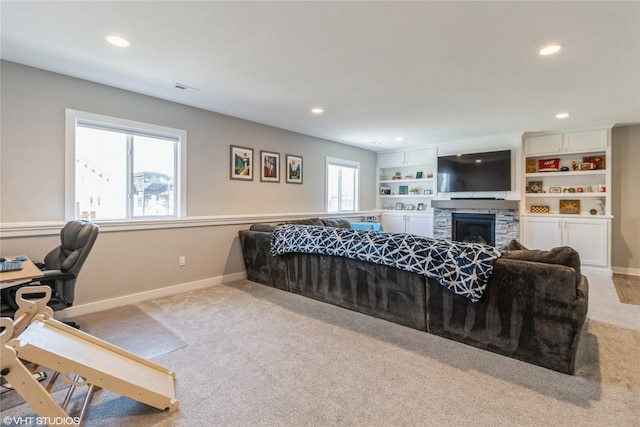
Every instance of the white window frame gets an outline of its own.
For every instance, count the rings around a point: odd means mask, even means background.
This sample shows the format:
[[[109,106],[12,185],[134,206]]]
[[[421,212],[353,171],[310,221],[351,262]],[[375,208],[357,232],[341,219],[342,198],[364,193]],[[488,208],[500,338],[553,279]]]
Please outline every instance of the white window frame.
[[[354,201],[354,206],[352,210],[342,210],[340,203],[337,211],[333,211],[330,213],[339,212],[358,212],[360,205],[360,192],[359,188],[360,174],[360,162],[337,158],[327,156],[325,170],[326,175],[325,184],[325,212],[329,212],[329,166],[340,166],[352,168],[356,170],[355,178]]]
[[[75,220],[76,160],[76,126],[79,121],[88,122],[94,122],[107,128],[111,126],[118,129],[129,129],[135,132],[150,135],[162,135],[177,138],[178,144],[176,163],[176,180],[179,180],[174,190],[179,192],[176,198],[176,214],[171,216],[151,217],[143,217],[138,219],[149,221],[163,221],[169,218],[183,218],[187,216],[186,197],[186,174],[187,132],[184,130],[113,117],[86,112],[65,108],[65,221]],[[123,218],[116,221],[136,221],[138,218]]]

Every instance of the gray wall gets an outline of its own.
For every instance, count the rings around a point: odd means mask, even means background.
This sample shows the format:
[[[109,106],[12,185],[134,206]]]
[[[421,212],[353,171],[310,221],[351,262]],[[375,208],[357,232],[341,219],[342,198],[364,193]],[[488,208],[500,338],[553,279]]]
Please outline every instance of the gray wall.
[[[614,217],[612,224],[612,264],[614,268],[614,272],[640,274],[640,187],[638,183],[640,183],[640,124],[635,126],[613,127],[612,132],[612,184],[613,190],[612,213]]]
[[[296,214],[324,212],[325,172],[325,156],[329,156],[359,161],[361,165],[361,211],[375,209],[376,156],[374,152],[299,134],[42,70],[1,61],[1,108],[0,221],[4,223],[64,221],[64,192],[65,112],[67,108],[187,130],[187,208],[189,217],[219,217],[269,213]],[[101,233],[79,279],[75,304],[84,304],[243,272],[244,268],[236,232],[248,226],[237,222],[233,225],[218,225],[202,227]],[[231,144],[254,148],[257,157],[260,149],[280,152],[282,162],[286,153],[303,156],[303,185],[262,183],[257,175],[252,182],[229,180],[229,153]],[[2,255],[25,254],[39,260],[59,242],[57,236],[34,236],[30,237],[3,237],[0,241]],[[177,258],[182,255],[187,256],[187,267],[177,268]]]

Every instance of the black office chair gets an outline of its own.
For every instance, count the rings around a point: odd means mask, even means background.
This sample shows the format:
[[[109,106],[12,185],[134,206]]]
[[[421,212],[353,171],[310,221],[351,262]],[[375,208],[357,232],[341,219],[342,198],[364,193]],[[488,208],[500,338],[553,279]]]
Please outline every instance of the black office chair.
[[[48,285],[52,290],[52,295],[48,304],[55,312],[71,306],[74,300],[76,280],[81,269],[94,244],[99,232],[99,227],[90,220],[75,220],[67,223],[62,229],[60,233],[61,244],[46,255],[43,262],[33,261],[42,270],[44,277],[35,279],[30,282],[1,290],[2,317],[13,317],[18,307],[15,300],[16,292],[18,288],[35,284]]]

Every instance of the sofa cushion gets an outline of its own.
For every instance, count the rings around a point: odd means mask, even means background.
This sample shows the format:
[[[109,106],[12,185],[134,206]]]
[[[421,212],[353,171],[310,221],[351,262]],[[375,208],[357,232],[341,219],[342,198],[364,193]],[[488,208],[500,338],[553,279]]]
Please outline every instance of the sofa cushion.
[[[338,228],[351,228],[351,224],[350,223],[347,219],[341,218],[323,218],[321,220],[324,226]]]
[[[251,231],[268,232],[272,232],[275,228],[277,225],[273,224],[263,223],[259,223],[251,225],[250,229]]]
[[[501,248],[499,248],[505,251],[523,250],[527,250],[529,248],[526,248],[523,244],[518,241],[514,239],[512,239],[509,243]]]
[[[580,285],[581,281],[581,273],[579,253],[571,247],[565,246],[554,248],[548,251],[523,249],[519,250],[512,250],[502,256],[502,257],[551,264],[558,264],[573,268],[576,274],[576,286]]]

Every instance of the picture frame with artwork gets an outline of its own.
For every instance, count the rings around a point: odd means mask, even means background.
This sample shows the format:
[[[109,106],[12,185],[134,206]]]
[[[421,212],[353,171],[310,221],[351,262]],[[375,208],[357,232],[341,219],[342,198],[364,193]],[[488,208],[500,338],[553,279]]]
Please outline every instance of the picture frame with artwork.
[[[263,182],[280,183],[280,155],[279,153],[261,150],[260,153],[260,166],[261,164],[260,180]]]
[[[303,184],[303,160],[302,156],[287,154],[286,157],[286,182],[294,184]]]
[[[403,210],[404,208],[404,204],[399,202],[395,204],[397,205],[396,206],[395,209],[398,210]]]
[[[406,185],[400,185],[399,188],[399,194],[402,195],[407,195],[408,193],[408,186]]]
[[[563,199],[559,201],[559,210],[560,214],[580,214],[580,200],[576,199],[568,200]]]
[[[417,206],[416,210],[419,211],[424,211],[425,209],[425,204],[423,203],[418,203]]]
[[[550,187],[549,188],[549,193],[561,193],[562,191],[561,187],[557,186],[552,186]]]
[[[528,187],[531,193],[542,193],[542,189],[543,185],[542,181],[531,181],[528,183]]]
[[[230,179],[252,181],[253,179],[253,156],[254,150],[251,148],[230,145]]]
[[[420,172],[416,172],[416,179],[423,179],[423,172],[419,171]]]

